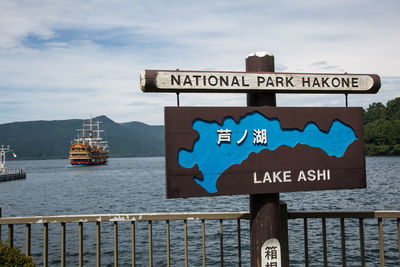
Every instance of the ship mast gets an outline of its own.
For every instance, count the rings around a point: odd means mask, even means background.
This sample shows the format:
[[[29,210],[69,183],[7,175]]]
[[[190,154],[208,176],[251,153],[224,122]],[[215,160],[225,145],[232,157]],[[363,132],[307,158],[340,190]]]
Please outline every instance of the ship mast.
[[[99,118],[96,123],[97,130],[96,128],[95,132],[97,133],[97,137],[96,139],[97,143],[101,143],[99,142],[103,139],[100,137],[100,132],[104,132],[104,130],[100,130],[100,125],[101,121],[100,123]]]
[[[81,131],[82,133],[82,138],[78,138],[78,141],[82,140],[82,143],[88,143],[91,147],[94,143],[100,146],[102,138],[100,136],[100,132],[104,132],[104,130],[100,130],[100,123],[99,118],[94,124],[92,118],[89,118],[89,123],[85,123],[83,120],[82,129],[77,129],[77,131]],[[85,135],[85,131],[89,132],[87,138]],[[94,132],[96,135],[96,137],[93,136]]]

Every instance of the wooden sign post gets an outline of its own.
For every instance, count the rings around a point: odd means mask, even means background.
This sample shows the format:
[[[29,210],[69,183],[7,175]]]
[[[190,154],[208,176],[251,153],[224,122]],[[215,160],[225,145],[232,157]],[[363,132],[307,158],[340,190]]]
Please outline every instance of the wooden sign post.
[[[280,242],[280,230],[279,193],[273,193],[271,194],[254,194],[250,195],[250,243],[251,265],[253,267],[260,267],[262,262],[266,258],[262,258],[265,252],[262,251],[263,245],[271,239],[276,239],[279,244]],[[275,72],[274,57],[268,54],[260,55],[255,54],[246,58],[246,72]],[[276,97],[275,93],[247,93],[247,106],[276,106]],[[282,261],[276,263],[276,267],[281,267]]]
[[[141,73],[140,84],[143,92],[206,93],[247,93],[247,107],[165,107],[166,189],[168,198],[246,194],[250,194],[250,250],[252,267],[289,267],[287,237],[282,236],[281,225],[279,192],[288,192],[316,190],[366,188],[364,141],[361,108],[276,107],[276,93],[377,93],[380,87],[380,77],[375,74],[323,74],[275,73],[274,57],[266,53],[253,53],[246,58],[246,72],[158,70],[146,70]]]

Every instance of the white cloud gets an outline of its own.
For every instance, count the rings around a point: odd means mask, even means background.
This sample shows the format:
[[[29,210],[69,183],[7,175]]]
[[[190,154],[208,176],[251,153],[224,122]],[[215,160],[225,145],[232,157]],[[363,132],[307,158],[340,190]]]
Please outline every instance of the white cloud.
[[[375,100],[384,102],[398,96],[400,61],[396,51],[400,44],[400,38],[398,34],[400,3],[393,1],[376,2],[372,1],[204,1],[197,2],[177,1],[57,1],[45,0],[32,2],[3,0],[0,4],[0,88],[2,95],[0,111],[4,114],[0,122],[40,119],[80,118],[92,115],[104,114],[118,121],[138,120],[153,124],[163,124],[163,106],[176,104],[176,96],[172,94],[144,94],[139,89],[139,72],[144,69],[241,70],[245,69],[245,56],[252,52],[266,50],[275,54],[276,71],[295,72],[328,72],[377,73],[382,77],[383,87],[377,95],[349,95],[350,104],[365,106]],[[181,105],[245,105],[245,95],[185,94],[181,96]],[[344,96],[278,95],[278,105],[343,105]]]

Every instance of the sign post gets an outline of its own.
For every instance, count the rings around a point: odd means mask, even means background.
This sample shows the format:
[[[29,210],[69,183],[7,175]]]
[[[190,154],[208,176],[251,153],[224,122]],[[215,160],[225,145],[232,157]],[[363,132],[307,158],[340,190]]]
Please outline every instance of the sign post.
[[[289,267],[289,255],[284,213],[280,209],[279,192],[365,188],[366,182],[362,108],[276,107],[276,93],[327,93],[350,94],[377,93],[380,87],[380,77],[375,74],[333,74],[275,73],[274,56],[266,53],[253,53],[246,58],[246,72],[158,70],[145,70],[141,73],[140,84],[143,92],[206,93],[247,93],[247,107],[165,107],[166,197],[171,198],[245,194],[250,194],[250,250],[252,267]]]
[[[280,243],[280,223],[279,200],[279,193],[274,193],[270,194],[250,194],[250,242],[251,266],[254,267],[266,266],[264,262],[271,259],[271,253],[267,254],[266,253],[264,244],[268,243],[269,240],[276,240],[277,243]],[[247,57],[246,60],[246,72],[274,72],[275,70],[273,55],[263,54],[255,54]],[[275,93],[247,93],[247,106],[276,106],[276,97]],[[281,259],[278,260],[275,266],[280,267],[282,266]],[[280,246],[276,249],[280,250]]]

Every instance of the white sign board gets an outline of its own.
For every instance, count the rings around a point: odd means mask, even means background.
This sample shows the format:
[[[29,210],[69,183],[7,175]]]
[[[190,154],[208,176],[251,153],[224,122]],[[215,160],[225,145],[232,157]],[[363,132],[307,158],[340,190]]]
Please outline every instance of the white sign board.
[[[272,238],[264,242],[261,249],[261,266],[264,267],[280,267],[282,266],[281,257],[281,249],[280,244],[278,239]]]
[[[372,74],[310,74],[288,73],[257,73],[235,72],[211,72],[189,71],[154,71],[147,73],[145,70],[141,75],[141,86],[143,91],[148,92],[226,92],[232,92],[271,91],[278,93],[298,93],[302,92],[309,93],[376,93],[380,86],[380,81],[379,76]]]

